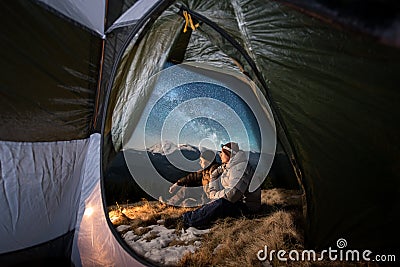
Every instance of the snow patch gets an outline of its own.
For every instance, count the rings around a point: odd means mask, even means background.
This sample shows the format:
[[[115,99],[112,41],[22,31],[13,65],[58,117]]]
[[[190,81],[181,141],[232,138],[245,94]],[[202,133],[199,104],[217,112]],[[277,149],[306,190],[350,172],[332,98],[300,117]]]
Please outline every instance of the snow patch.
[[[138,254],[152,261],[162,265],[173,265],[177,264],[185,253],[193,253],[200,247],[201,243],[200,239],[202,235],[209,233],[210,229],[200,230],[192,227],[178,231],[175,229],[169,229],[162,225],[152,225],[150,226],[146,227],[152,229],[141,236],[137,235],[131,230],[122,235],[123,238],[128,245]],[[127,230],[127,227],[117,227],[124,230],[121,231]]]
[[[118,232],[122,232],[130,228],[130,225],[121,225],[116,228],[116,229]]]

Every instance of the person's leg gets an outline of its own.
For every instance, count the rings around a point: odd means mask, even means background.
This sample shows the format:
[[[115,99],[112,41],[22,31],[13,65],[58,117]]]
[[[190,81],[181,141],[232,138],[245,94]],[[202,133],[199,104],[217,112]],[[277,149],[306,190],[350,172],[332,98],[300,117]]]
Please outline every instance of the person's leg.
[[[207,202],[203,200],[205,199],[203,198],[207,197],[203,190],[192,190],[185,193],[187,194],[185,195],[186,199],[182,201],[181,206],[186,207],[198,207],[203,205]],[[193,188],[188,188],[191,189]]]
[[[168,201],[168,204],[178,206],[189,207],[200,206],[204,203],[202,199],[203,199],[203,195],[207,196],[206,195],[203,191],[199,192],[194,190],[190,191],[191,188],[186,187],[182,187],[177,191],[175,195],[171,197]]]
[[[183,219],[184,225],[188,227],[191,226],[198,228],[204,228],[209,227],[210,223],[216,219],[225,217],[230,216],[237,216],[241,214],[240,209],[238,205],[230,202],[223,198],[221,198],[204,205],[196,210],[187,212],[183,214]]]

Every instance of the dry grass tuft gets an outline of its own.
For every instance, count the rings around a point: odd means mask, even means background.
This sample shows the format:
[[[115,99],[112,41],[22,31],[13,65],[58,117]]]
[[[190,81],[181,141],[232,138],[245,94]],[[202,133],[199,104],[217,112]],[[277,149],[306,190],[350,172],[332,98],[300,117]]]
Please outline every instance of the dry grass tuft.
[[[301,191],[284,189],[278,188],[273,188],[275,189],[263,190],[262,193],[262,203],[263,203],[269,206],[278,206],[282,207],[297,206],[297,207],[302,205],[302,198]]]
[[[169,220],[172,218],[179,218],[183,213],[194,209],[192,208],[185,208],[170,206],[163,203],[154,201],[150,202],[144,199],[141,201],[133,204],[119,205],[109,207],[109,216],[112,220],[113,225],[116,227],[120,225],[129,225],[133,228],[144,227],[157,224],[157,221],[162,220]]]
[[[170,242],[168,246],[181,246],[185,245],[184,246],[193,244],[195,242],[193,241],[188,241],[178,240],[174,240]]]
[[[134,230],[133,230],[136,235],[141,236],[149,232],[150,230],[151,232],[151,228],[145,227],[137,227],[139,228],[134,228]]]
[[[238,266],[240,262],[240,266],[263,266],[256,256],[258,251],[266,245],[272,249],[297,249],[301,250],[303,247],[303,235],[302,230],[295,225],[295,221],[298,220],[298,216],[295,212],[277,211],[266,217],[254,219],[246,218],[234,219],[228,218],[217,222],[210,233],[202,241],[203,245],[198,251],[192,254],[186,254],[180,262],[180,266]]]
[[[158,237],[159,237],[158,233],[154,232],[150,232],[149,235],[148,234],[145,238],[145,240],[148,242]]]

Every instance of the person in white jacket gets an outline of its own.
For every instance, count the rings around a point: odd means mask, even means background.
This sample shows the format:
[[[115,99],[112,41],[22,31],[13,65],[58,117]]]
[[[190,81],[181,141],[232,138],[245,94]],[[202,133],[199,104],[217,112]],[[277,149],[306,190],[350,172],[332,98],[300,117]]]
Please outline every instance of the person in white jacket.
[[[209,190],[209,198],[213,201],[204,205],[196,210],[184,213],[183,218],[184,225],[188,227],[192,226],[198,228],[203,228],[208,227],[211,222],[218,218],[230,216],[234,217],[243,214],[255,212],[261,207],[261,188],[249,193],[249,185],[254,174],[253,170],[249,164],[245,153],[239,147],[237,143],[232,142],[222,145],[220,156],[223,164],[213,172]]]

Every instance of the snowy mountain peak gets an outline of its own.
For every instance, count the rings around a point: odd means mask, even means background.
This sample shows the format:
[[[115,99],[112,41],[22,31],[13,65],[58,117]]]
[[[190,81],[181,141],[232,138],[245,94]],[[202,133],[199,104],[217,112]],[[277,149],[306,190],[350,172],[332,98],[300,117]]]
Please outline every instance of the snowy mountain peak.
[[[187,144],[181,144],[177,145],[170,141],[166,140],[154,145],[148,149],[148,152],[150,152],[154,154],[156,153],[160,154],[165,155],[171,154],[178,150],[184,151],[183,150],[189,151],[198,152],[199,152],[198,148],[194,146]]]
[[[172,142],[167,140],[166,140],[154,145],[148,149],[148,151],[154,154],[155,153],[157,153],[165,155],[170,154],[177,150],[178,148],[179,147]]]
[[[188,144],[179,144],[178,147],[180,150],[184,150],[196,152],[199,152],[199,149],[196,147],[192,145]]]

